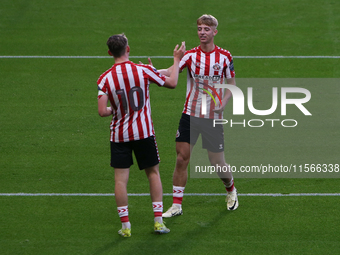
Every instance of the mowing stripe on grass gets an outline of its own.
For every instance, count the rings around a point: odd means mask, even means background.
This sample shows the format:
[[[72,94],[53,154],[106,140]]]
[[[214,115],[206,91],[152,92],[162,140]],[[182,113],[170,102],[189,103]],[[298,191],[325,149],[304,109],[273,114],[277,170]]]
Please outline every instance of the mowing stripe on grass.
[[[114,196],[114,193],[0,193],[0,196],[17,196],[15,197],[21,196],[25,197],[44,196],[65,196],[63,197],[78,196],[96,197],[107,196]],[[258,197],[264,197],[262,196],[271,197],[292,197],[313,196],[340,196],[340,193],[286,193],[288,194],[280,193],[241,193],[237,196]],[[186,193],[185,196],[225,196],[227,193]],[[129,193],[128,196],[149,196],[149,193]],[[172,193],[164,193],[163,196],[172,196]]]
[[[265,59],[271,59],[269,58],[276,59],[287,59],[285,58],[292,59],[297,58],[306,59],[310,58],[315,59],[339,59],[340,57],[340,56],[232,56],[235,58],[256,59],[262,58]],[[0,58],[44,58],[51,59],[56,58],[63,59],[76,58],[74,59],[81,58],[89,59],[96,58],[113,58],[110,56],[0,56]],[[150,57],[151,58],[159,58],[164,59],[169,58],[173,58],[173,56],[130,56],[128,57],[132,59],[135,58],[146,58]]]

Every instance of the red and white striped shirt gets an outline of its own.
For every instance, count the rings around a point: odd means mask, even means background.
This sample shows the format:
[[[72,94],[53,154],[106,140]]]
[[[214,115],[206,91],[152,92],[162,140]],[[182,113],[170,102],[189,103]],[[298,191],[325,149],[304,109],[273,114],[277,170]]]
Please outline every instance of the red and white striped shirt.
[[[149,95],[149,86],[151,82],[155,83],[159,86],[163,86],[165,81],[165,76],[161,75],[157,70],[147,65],[134,64],[131,60],[126,62],[120,63],[114,65],[100,76],[97,82],[98,88],[100,92],[98,98],[101,98],[100,94],[104,93],[108,95],[113,111],[113,117],[110,126],[110,141],[115,142],[125,142],[144,139],[155,134],[153,124],[151,117],[151,109]]]
[[[187,75],[187,82],[186,101],[184,107],[183,113],[200,118],[208,118],[212,119],[216,118],[221,119],[223,114],[218,114],[213,111],[215,108],[223,98],[224,94],[224,89],[215,89],[213,84],[222,83],[228,78],[233,78],[235,74],[232,55],[228,51],[216,46],[213,51],[207,53],[203,51],[200,46],[198,46],[186,52],[180,62],[180,70],[182,70],[186,67],[188,68]],[[206,102],[206,114],[202,114],[202,95],[205,94]],[[210,96],[214,96],[214,99]]]

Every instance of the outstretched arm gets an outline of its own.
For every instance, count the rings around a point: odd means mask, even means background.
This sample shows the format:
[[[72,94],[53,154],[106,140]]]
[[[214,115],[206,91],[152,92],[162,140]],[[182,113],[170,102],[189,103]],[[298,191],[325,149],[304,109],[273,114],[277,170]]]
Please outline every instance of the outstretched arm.
[[[161,69],[157,70],[161,75],[162,73],[162,75],[170,77],[173,69],[173,65],[168,68],[166,69]],[[153,65],[150,57],[149,56],[148,61],[149,65],[153,67]],[[139,62],[140,64],[144,64],[140,61]]]
[[[172,66],[166,69],[162,69],[158,70],[160,74],[161,73],[163,75],[170,77],[171,74],[173,70],[174,66],[173,64]]]

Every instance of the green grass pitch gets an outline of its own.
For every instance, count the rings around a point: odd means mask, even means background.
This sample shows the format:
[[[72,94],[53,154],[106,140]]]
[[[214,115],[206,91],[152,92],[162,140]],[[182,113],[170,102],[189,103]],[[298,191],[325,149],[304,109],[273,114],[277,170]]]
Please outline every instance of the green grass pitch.
[[[184,215],[166,221],[172,233],[160,236],[152,234],[153,216],[150,196],[130,196],[129,203],[132,237],[124,240],[117,234],[120,224],[113,196],[5,196],[9,193],[92,193],[96,194],[113,193],[114,175],[109,165],[109,119],[97,115],[96,82],[99,75],[113,64],[112,58],[6,58],[0,57],[0,82],[1,90],[0,113],[0,195],[0,254],[10,255],[17,254],[199,254],[339,254],[339,196],[241,196],[248,193],[339,193],[339,178],[236,178],[235,183],[240,195],[240,207],[234,212],[227,212],[224,203],[224,196],[184,196]],[[204,13],[211,13],[220,21],[215,43],[233,53],[236,76],[241,87],[243,79],[284,78],[314,78],[321,82],[305,87],[312,92],[312,100],[305,105],[314,115],[306,117],[296,109],[288,108],[290,118],[299,119],[299,126],[295,128],[225,128],[226,142],[226,160],[232,164],[286,163],[301,164],[339,164],[339,87],[336,83],[340,77],[340,58],[243,58],[239,56],[340,56],[340,29],[340,2],[330,0],[220,1],[149,1],[123,0],[111,1],[76,0],[45,1],[3,0],[0,9],[0,56],[107,56],[106,40],[112,34],[124,32],[128,36],[132,56],[171,56],[174,46],[186,40],[187,50],[198,45],[195,23],[197,18]],[[164,193],[172,193],[172,175],[175,163],[175,136],[185,97],[185,74],[181,74],[178,87],[172,91],[151,86],[151,106],[161,161],[160,167]],[[189,178],[185,193],[224,193],[224,187],[218,179]],[[146,175],[132,166],[128,188],[129,193],[149,193]],[[266,108],[272,101],[266,99],[271,93],[258,87],[254,92],[259,99],[253,105]],[[153,64],[160,69],[172,64],[170,58],[153,58]],[[172,196],[164,196],[165,211],[171,204]],[[247,112],[245,118],[250,119],[258,118]],[[130,58],[135,62],[148,59]],[[326,79],[332,79],[332,86]]]

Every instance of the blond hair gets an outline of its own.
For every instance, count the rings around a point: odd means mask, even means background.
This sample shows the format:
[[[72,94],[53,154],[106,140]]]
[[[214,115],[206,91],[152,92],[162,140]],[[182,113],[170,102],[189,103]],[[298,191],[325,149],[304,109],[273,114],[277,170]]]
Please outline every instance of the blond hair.
[[[203,14],[202,16],[197,19],[197,25],[201,25],[203,24],[208,26],[217,28],[218,24],[218,20],[213,16],[208,14]]]

